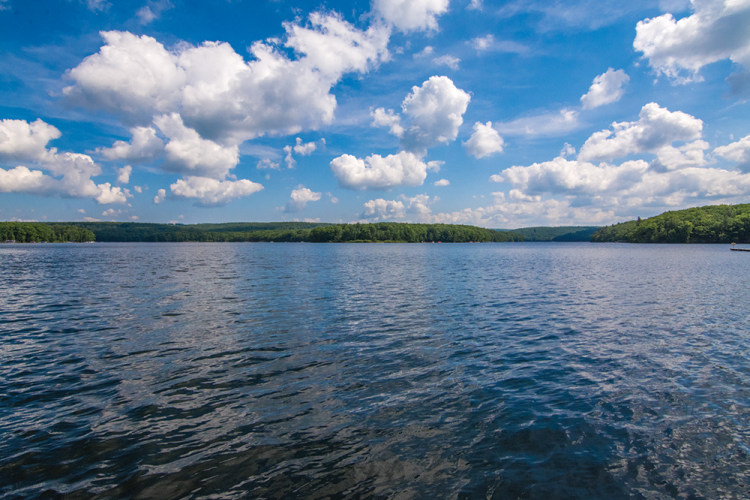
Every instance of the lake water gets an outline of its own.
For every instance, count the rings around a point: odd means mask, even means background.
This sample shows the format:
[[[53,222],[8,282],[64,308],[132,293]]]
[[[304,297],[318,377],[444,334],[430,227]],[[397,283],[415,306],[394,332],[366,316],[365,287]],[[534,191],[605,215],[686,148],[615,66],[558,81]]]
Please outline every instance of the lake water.
[[[0,245],[0,498],[72,498],[461,499],[750,499],[750,253],[729,252],[727,245],[505,244],[184,244]]]

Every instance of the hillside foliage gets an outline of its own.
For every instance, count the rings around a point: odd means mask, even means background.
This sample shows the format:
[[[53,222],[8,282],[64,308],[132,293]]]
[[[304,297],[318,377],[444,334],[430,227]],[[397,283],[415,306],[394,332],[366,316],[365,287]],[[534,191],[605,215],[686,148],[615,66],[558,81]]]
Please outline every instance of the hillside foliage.
[[[70,225],[23,222],[0,222],[0,242],[11,240],[21,243],[41,242],[58,243],[74,242],[79,243],[95,240],[95,234],[90,230]]]
[[[667,212],[657,216],[642,220],[629,221],[600,229],[591,238],[591,242],[665,243],[750,243],[750,203],[739,205],[721,205],[700,207],[677,211]]]
[[[525,241],[530,242],[572,241],[590,241],[590,236],[601,228],[597,226],[560,226],[558,227],[534,227],[522,228],[511,230],[497,230],[511,232],[523,236]]]

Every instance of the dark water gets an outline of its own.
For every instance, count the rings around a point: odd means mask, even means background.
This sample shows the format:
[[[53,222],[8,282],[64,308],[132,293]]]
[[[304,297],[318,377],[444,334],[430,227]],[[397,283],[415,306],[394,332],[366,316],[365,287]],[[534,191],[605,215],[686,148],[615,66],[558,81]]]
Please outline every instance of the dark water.
[[[727,246],[658,246],[570,244],[341,245],[335,244],[188,244],[2,245],[0,258],[0,498],[346,498],[575,499],[750,498],[750,254],[728,251]]]

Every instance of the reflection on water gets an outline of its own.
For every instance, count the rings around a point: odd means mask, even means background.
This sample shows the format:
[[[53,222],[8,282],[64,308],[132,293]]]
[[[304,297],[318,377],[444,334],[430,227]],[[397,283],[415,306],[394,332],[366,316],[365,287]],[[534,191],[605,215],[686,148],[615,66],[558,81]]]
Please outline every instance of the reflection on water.
[[[570,244],[337,245],[336,244],[200,244],[0,245],[0,497],[15,498],[66,496],[70,498],[509,498],[552,499],[649,498],[750,498],[750,381],[748,295],[749,258],[720,246],[657,246]]]

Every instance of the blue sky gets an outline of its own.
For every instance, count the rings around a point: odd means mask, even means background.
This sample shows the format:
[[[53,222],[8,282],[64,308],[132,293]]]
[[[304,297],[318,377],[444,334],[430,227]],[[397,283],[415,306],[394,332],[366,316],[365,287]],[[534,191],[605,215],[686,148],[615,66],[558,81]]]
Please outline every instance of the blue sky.
[[[539,225],[602,225],[693,206],[750,201],[750,0],[571,1],[381,0],[347,2],[147,0],[110,2],[105,0],[0,0],[0,220],[105,220],[179,223],[299,220],[331,222],[382,221],[463,223],[503,229]]]

